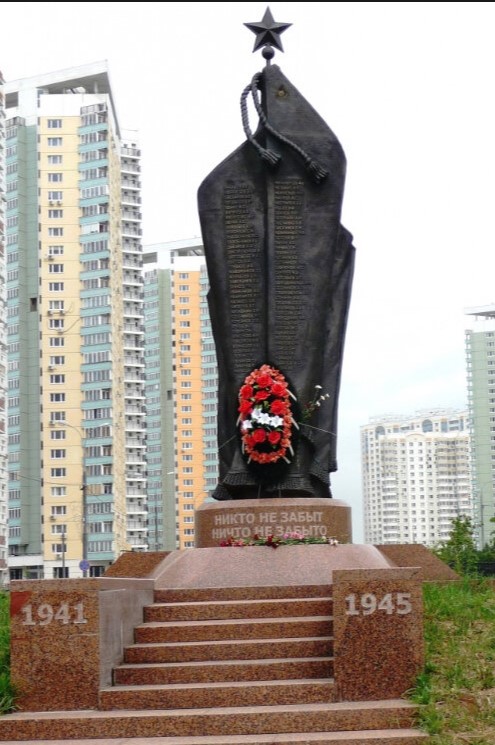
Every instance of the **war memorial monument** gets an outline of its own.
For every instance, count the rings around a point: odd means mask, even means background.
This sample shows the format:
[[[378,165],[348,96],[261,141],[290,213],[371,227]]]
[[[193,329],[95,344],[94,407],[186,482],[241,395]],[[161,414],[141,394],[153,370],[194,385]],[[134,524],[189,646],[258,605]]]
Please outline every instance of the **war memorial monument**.
[[[414,745],[429,738],[414,725],[418,708],[405,698],[423,667],[422,581],[456,578],[422,546],[353,545],[350,507],[331,493],[329,475],[336,470],[338,399],[355,253],[351,235],[340,222],[346,165],[343,149],[328,126],[272,61],[288,23],[277,23],[268,8],[259,23],[248,23],[266,63],[240,95],[245,142],[213,170],[199,187],[198,204],[210,285],[209,305],[217,352],[219,376],[218,417],[219,479],[212,499],[196,510],[196,548],[158,553],[124,553],[102,578],[12,581],[11,589],[11,676],[18,693],[17,711],[0,718],[0,741],[162,737],[161,745],[329,745],[333,743]],[[260,122],[253,134],[246,109],[250,97]],[[287,546],[283,536],[299,536]]]

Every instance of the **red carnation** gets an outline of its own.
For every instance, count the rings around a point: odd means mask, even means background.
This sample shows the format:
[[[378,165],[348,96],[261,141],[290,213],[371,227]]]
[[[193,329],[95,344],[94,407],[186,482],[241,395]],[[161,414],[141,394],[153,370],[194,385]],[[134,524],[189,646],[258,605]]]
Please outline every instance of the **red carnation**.
[[[253,442],[259,444],[259,443],[263,443],[266,439],[266,433],[264,429],[260,428],[257,429],[253,431],[252,438]]]
[[[240,394],[242,398],[247,399],[251,398],[253,395],[254,391],[252,386],[248,385],[243,385],[240,390]]]
[[[264,400],[268,398],[270,394],[267,390],[258,390],[255,395],[255,399],[256,401],[260,401]]]
[[[240,402],[238,409],[238,411],[242,414],[247,414],[251,413],[253,407],[252,406],[251,402],[246,400],[244,400]]]
[[[268,440],[270,444],[274,445],[276,444],[280,441],[281,437],[281,433],[277,431],[271,431],[268,435]]]
[[[274,382],[271,387],[271,393],[276,396],[281,396],[285,394],[286,390],[286,386],[281,383],[277,382]]]
[[[287,411],[287,405],[285,401],[279,400],[274,400],[270,406],[270,413],[276,415],[284,415]]]
[[[257,384],[262,388],[270,386],[272,382],[272,378],[267,374],[263,373],[258,376],[257,380]]]

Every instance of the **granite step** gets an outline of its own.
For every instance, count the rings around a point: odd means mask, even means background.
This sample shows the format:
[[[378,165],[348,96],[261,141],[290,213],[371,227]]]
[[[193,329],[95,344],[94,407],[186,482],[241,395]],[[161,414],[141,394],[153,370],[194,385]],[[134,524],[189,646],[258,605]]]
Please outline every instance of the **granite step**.
[[[191,602],[155,603],[144,608],[144,622],[163,622],[189,620],[210,620],[254,618],[271,618],[309,616],[323,616],[330,615],[332,611],[332,598],[274,598],[259,600],[231,600]]]
[[[264,659],[219,661],[143,664],[122,664],[113,670],[113,683],[118,686],[167,684],[201,682],[215,682],[259,680],[282,680],[302,678],[330,678],[333,674],[333,657],[316,657],[298,658],[289,659]]]
[[[176,737],[154,737],[151,745],[339,745],[382,745],[382,743],[393,745],[427,745],[428,735],[415,729],[383,730],[362,730],[358,732],[314,732],[292,733],[284,735],[236,735],[234,744],[230,735],[224,737],[220,736]],[[150,745],[150,738],[136,737],[114,738],[83,740],[23,740],[23,745],[42,745],[47,742],[53,745],[88,745],[88,741],[92,745]],[[3,745],[13,745],[16,740],[7,740]]]
[[[241,745],[240,736],[264,736],[264,740],[252,740],[253,744],[265,743],[290,744],[292,736],[304,738],[292,742],[304,743],[308,733],[318,733],[324,743],[333,742],[325,738],[341,733],[343,742],[350,742],[344,738],[354,732],[355,743],[360,742],[361,732],[374,730],[378,742],[386,741],[383,733],[377,731],[413,730],[418,708],[409,702],[399,699],[385,701],[332,703],[199,709],[124,711],[17,712],[0,717],[0,741],[99,739],[97,738],[169,738],[162,745],[180,745],[170,738],[195,738],[198,745],[197,735],[212,737],[211,745],[224,743]],[[394,745],[410,745],[423,735],[414,731],[409,734],[400,733]],[[181,745],[195,745],[186,739]],[[314,745],[315,740],[306,740]]]
[[[299,599],[302,595],[300,586],[281,585],[283,586],[253,586],[202,588],[157,588],[154,592],[154,602],[159,603],[214,601],[278,599]],[[304,585],[304,597],[328,598],[332,596],[332,584],[327,585]]]
[[[428,745],[429,736],[415,729],[403,729],[399,730],[370,730],[349,732],[319,733],[290,733],[279,735],[272,734],[262,735],[236,735],[235,745],[380,745],[390,743],[390,745]],[[233,745],[231,735],[226,736],[154,737],[151,744],[149,738],[136,737],[96,739],[90,739],[91,745]],[[73,739],[69,741],[55,740],[52,745],[88,745],[88,739]],[[35,745],[40,745],[39,740],[19,741],[8,740],[3,745]]]
[[[107,711],[118,710],[127,710],[201,708],[209,708],[227,706],[244,707],[322,703],[331,702],[336,698],[333,679],[325,678],[309,680],[303,679],[231,682],[154,685],[114,686],[100,689],[99,698],[99,709]]]
[[[136,644],[126,647],[124,651],[124,663],[129,664],[164,663],[195,662],[206,661],[255,660],[273,658],[287,659],[293,657],[325,657],[332,654],[333,640],[331,636],[310,636],[303,638],[268,639],[228,641],[219,640],[204,642],[192,642],[154,643]]]
[[[313,617],[297,617],[252,619],[232,620],[165,622],[156,622],[141,624],[135,627],[134,634],[134,643],[150,643],[200,641],[270,638],[277,639],[286,637],[323,636],[332,633],[332,616],[315,616]]]

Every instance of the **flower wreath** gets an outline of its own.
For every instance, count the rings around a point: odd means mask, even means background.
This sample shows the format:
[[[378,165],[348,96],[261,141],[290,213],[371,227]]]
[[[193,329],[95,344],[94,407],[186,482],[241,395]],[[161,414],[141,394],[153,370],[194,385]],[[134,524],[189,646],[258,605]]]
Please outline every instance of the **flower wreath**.
[[[277,369],[265,363],[250,373],[245,379],[238,396],[239,423],[242,453],[250,466],[290,465],[294,455],[294,428],[298,429],[293,411],[296,400],[284,375]],[[269,474],[264,467],[263,472],[265,477]]]

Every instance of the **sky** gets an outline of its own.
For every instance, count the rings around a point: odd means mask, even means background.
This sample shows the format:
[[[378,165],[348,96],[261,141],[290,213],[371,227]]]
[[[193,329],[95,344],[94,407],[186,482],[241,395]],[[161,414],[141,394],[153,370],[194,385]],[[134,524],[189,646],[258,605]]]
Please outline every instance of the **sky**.
[[[360,454],[360,427],[374,417],[389,413],[407,415],[426,408],[466,408],[464,332],[476,323],[465,315],[465,309],[495,302],[494,272],[495,238],[495,2],[270,2],[274,21],[293,24],[281,37],[285,53],[277,52],[274,61],[335,132],[347,155],[347,177],[342,220],[353,235],[357,253],[340,397],[338,450],[339,470],[332,478],[333,495],[351,505],[355,544],[363,541]],[[239,105],[242,90],[265,64],[260,52],[252,53],[255,37],[243,24],[262,20],[267,4],[254,2],[218,3],[19,3],[3,3],[1,12],[0,68],[7,81],[107,59],[120,125],[124,130],[135,130],[142,150],[143,216],[144,245],[200,236],[196,197],[198,186],[214,167],[244,141]],[[252,130],[257,124],[251,111]]]

